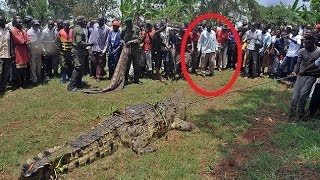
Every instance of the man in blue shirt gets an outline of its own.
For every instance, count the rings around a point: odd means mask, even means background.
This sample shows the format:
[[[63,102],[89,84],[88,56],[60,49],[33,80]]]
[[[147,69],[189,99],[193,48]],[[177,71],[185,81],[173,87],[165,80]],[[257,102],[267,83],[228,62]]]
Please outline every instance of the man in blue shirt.
[[[107,40],[107,45],[105,50],[103,51],[108,51],[109,57],[108,59],[109,75],[108,79],[111,79],[113,75],[119,60],[122,49],[119,27],[120,27],[120,22],[118,21],[114,21],[112,22],[113,28],[113,30],[109,32]]]

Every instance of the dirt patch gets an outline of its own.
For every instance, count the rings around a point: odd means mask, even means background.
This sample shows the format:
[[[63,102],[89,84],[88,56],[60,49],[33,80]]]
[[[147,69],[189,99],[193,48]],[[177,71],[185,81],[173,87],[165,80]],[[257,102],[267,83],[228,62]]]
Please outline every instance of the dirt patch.
[[[272,144],[271,137],[274,132],[274,128],[277,124],[281,123],[285,123],[286,117],[283,113],[278,110],[260,110],[256,116],[251,116],[251,121],[252,127],[247,130],[240,135],[235,143],[226,148],[229,149],[229,155],[227,159],[222,160],[222,162],[216,166],[210,175],[210,179],[234,179],[238,178],[241,174],[240,168],[244,166],[254,155],[260,152],[267,152],[275,154],[279,154],[283,153]],[[207,179],[209,174],[207,173],[204,177]],[[253,146],[255,147],[250,147],[250,145]]]
[[[17,179],[17,177],[15,177],[10,174],[8,174],[4,172],[0,172],[0,179],[4,179],[2,180],[9,179]]]

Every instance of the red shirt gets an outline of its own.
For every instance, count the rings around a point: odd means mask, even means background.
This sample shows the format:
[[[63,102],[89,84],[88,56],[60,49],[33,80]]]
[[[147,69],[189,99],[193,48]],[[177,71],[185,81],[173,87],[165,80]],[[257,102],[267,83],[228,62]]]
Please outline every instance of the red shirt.
[[[29,54],[28,45],[25,43],[30,42],[30,40],[28,36],[26,31],[22,29],[22,30],[17,29],[19,28],[14,27],[11,29],[13,42],[14,44],[15,56],[15,60],[17,68],[23,68],[27,67],[27,63],[28,63],[30,57]]]
[[[222,45],[225,41],[229,39],[229,35],[227,31],[221,30],[217,30],[216,35],[217,33],[217,40],[220,45]]]
[[[144,30],[141,34],[141,35],[144,39],[143,50],[148,51],[152,49],[152,38],[154,34],[154,31],[148,32],[148,33],[145,31]]]
[[[200,38],[200,33],[193,34],[195,33],[191,32],[190,31],[189,38],[191,42],[189,43],[193,42],[194,46],[194,50],[197,50],[197,45]],[[188,48],[187,46],[188,50],[192,51],[192,46],[188,46]]]
[[[200,33],[193,34],[195,33],[190,32],[190,36],[189,34],[191,41],[196,42],[198,42],[200,38]]]

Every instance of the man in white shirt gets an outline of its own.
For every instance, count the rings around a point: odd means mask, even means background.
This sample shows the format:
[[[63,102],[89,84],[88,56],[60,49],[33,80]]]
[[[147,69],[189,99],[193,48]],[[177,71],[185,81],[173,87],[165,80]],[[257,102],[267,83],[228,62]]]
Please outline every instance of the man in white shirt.
[[[245,66],[245,78],[252,77],[250,78],[256,79],[258,74],[257,69],[258,71],[258,65],[257,67],[258,61],[258,56],[259,50],[262,45],[262,37],[260,31],[256,28],[258,28],[258,24],[254,23],[251,27],[249,31],[248,30],[244,36],[244,42],[246,42],[248,43],[247,52],[247,58]]]
[[[27,32],[28,35],[31,41],[30,50],[31,48],[31,55],[30,66],[32,83],[35,84],[39,82],[41,80],[42,76],[42,54],[44,51],[43,45],[41,39],[42,33],[40,29],[40,24],[38,20],[33,20],[32,22],[32,26]]]
[[[0,17],[0,93],[4,92],[5,91],[7,82],[10,74],[11,54],[11,38],[9,30],[6,27],[6,21],[5,17],[1,16]]]
[[[280,66],[278,72],[280,77],[284,77],[285,76],[284,72],[283,72],[286,66],[290,67],[288,69],[287,75],[292,73],[297,62],[298,58],[298,51],[300,50],[301,44],[301,36],[297,33],[299,33],[299,29],[296,27],[292,29],[292,39],[289,35],[285,36],[289,41],[289,48],[287,52],[286,56]]]
[[[212,30],[212,26],[211,24],[207,26],[206,30],[205,30],[201,33],[200,38],[198,44],[198,51],[201,52],[202,52],[201,59],[201,67],[202,73],[204,76],[206,75],[207,65],[209,61],[209,76],[210,76],[214,75],[215,61],[217,44],[216,33]]]

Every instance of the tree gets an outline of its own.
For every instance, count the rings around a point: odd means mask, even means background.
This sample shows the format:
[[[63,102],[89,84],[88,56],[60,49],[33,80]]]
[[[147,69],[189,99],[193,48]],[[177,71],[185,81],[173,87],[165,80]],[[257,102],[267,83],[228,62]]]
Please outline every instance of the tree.
[[[316,23],[320,23],[320,0],[311,0],[311,11],[313,11],[314,15],[314,16]]]
[[[33,0],[29,2],[26,9],[26,13],[33,16],[35,18],[39,20],[44,23],[46,21],[47,17],[52,15],[52,12],[49,11],[49,9],[48,5],[47,0]]]

